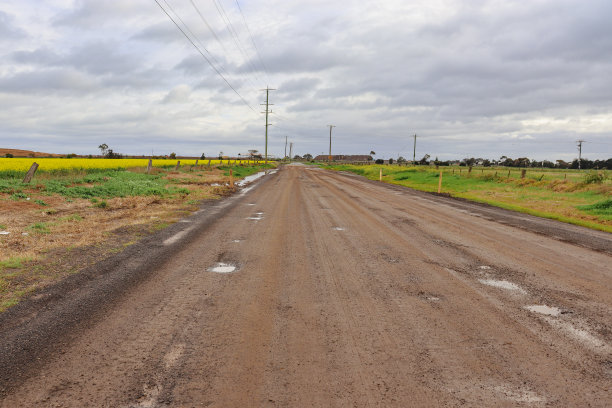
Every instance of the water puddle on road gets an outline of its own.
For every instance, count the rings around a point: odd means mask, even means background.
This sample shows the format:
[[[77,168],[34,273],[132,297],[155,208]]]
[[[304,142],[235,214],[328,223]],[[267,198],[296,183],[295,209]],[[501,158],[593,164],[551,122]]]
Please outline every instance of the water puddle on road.
[[[511,282],[503,280],[485,279],[480,279],[479,282],[486,285],[502,289],[513,291],[524,294],[527,292],[519,286]]]
[[[231,273],[235,271],[236,271],[237,267],[234,265],[226,263],[220,262],[214,266],[208,269],[211,272],[220,273],[224,274],[225,273]]]
[[[264,213],[262,212],[258,212],[253,215],[254,216],[248,217],[247,216],[247,220],[251,220],[258,221],[263,219]]]
[[[556,307],[552,307],[544,305],[531,305],[529,306],[525,306],[524,308],[532,312],[533,312],[550,316],[558,316],[562,313],[560,309]]]
[[[346,229],[342,227],[339,227],[335,226],[337,227],[332,227],[333,230],[339,231],[343,231]]]

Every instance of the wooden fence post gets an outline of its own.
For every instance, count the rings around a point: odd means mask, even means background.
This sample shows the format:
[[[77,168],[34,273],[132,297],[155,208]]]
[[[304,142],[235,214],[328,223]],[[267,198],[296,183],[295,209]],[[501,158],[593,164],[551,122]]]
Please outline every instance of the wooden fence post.
[[[33,177],[39,166],[36,162],[33,162],[30,168],[26,174],[22,182],[25,184],[30,183],[30,182]]]
[[[438,194],[442,193],[441,192],[442,180],[442,173],[444,172],[440,171],[439,177]]]
[[[152,169],[152,159],[149,159],[147,167],[147,174],[150,174]]]
[[[180,166],[180,161],[177,161],[176,168],[175,166],[175,171],[178,171]]]
[[[526,174],[527,169],[526,171],[526,169],[522,169],[521,174],[521,179],[524,179]]]
[[[380,168],[379,175],[379,181],[383,182],[382,181],[382,168]]]
[[[211,165],[211,159],[209,159],[208,162],[208,167],[212,166]]]

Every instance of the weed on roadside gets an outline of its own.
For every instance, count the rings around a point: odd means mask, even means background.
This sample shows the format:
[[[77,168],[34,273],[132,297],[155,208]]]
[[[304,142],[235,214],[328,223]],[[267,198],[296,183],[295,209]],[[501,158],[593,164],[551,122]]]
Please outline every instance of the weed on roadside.
[[[29,231],[33,233],[40,234],[46,234],[50,233],[50,230],[48,224],[43,222],[39,222],[31,225],[26,228]]]

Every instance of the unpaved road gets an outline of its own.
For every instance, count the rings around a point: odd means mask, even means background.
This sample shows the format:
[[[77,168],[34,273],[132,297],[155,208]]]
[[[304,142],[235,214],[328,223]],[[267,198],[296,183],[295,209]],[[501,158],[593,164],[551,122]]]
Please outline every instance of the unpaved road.
[[[0,323],[0,407],[252,407],[348,407],[514,406],[612,407],[612,239],[606,234],[372,182],[356,177],[303,166],[289,166],[266,178],[255,188],[189,218],[94,271],[87,272],[90,279],[58,287],[13,312]],[[219,273],[208,270],[220,262],[238,267],[233,273]],[[527,306],[548,306],[538,312]]]

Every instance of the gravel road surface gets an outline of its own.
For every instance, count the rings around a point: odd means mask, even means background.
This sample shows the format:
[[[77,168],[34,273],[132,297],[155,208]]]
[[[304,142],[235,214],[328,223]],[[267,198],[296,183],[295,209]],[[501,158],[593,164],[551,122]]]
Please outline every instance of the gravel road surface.
[[[0,318],[0,407],[420,407],[545,407],[612,407],[612,238],[609,234],[375,182],[360,177],[303,166],[287,166],[221,203],[206,205],[200,212],[11,310]]]

